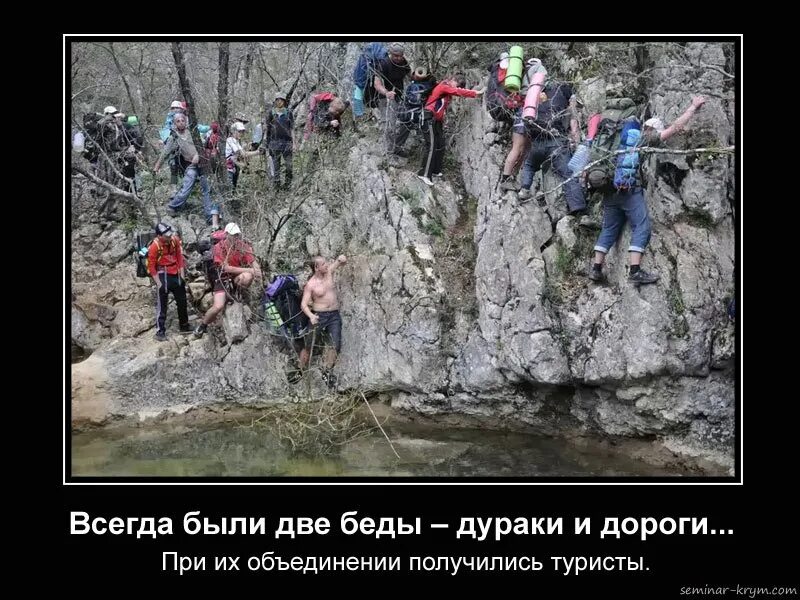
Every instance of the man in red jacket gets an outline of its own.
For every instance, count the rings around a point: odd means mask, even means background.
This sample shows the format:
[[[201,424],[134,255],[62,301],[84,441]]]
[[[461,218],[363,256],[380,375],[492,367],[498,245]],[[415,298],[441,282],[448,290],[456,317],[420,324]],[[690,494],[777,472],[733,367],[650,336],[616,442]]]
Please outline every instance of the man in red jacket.
[[[168,293],[172,292],[177,307],[180,332],[190,332],[190,327],[188,321],[185,281],[184,260],[180,238],[176,235],[170,226],[160,222],[155,229],[157,236],[149,246],[147,258],[147,268],[157,287],[157,331],[154,339],[165,342],[166,338],[165,322],[168,299]]]
[[[309,139],[312,132],[319,132],[326,131],[338,136],[341,131],[341,117],[350,103],[346,102],[334,94],[329,92],[325,92],[312,95],[309,101],[309,108],[303,135],[304,142]]]
[[[459,96],[473,98],[483,95],[483,90],[476,90],[464,89],[466,82],[465,76],[458,72],[456,75],[439,83],[432,91],[425,105],[424,116],[423,134],[425,141],[425,148],[422,165],[418,173],[418,177],[429,186],[433,185],[432,177],[441,175],[442,164],[445,148],[443,129],[444,116],[452,96]]]
[[[241,238],[241,231],[237,223],[228,223],[225,228],[225,238],[213,247],[213,259],[215,272],[213,276],[213,303],[204,316],[201,322],[194,330],[194,336],[200,339],[207,331],[208,327],[226,307],[228,292],[225,288],[232,289],[237,287],[243,289],[249,288],[255,278],[261,278],[262,274],[259,264],[254,254],[252,246]]]

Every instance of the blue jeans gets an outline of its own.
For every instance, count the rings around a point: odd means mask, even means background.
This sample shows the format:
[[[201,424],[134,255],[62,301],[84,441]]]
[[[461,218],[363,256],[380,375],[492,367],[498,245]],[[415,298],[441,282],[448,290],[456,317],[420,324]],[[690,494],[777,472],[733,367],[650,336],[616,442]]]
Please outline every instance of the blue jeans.
[[[203,201],[204,211],[209,222],[212,215],[219,215],[219,206],[211,200],[210,193],[210,188],[206,174],[199,174],[197,166],[191,165],[186,170],[184,176],[181,190],[171,198],[168,207],[174,210],[178,210],[184,205],[196,182],[199,176],[199,178]]]
[[[619,192],[613,192],[605,195],[603,201],[603,222],[601,231],[594,249],[603,253],[607,253],[617,240],[627,219],[631,225],[632,233],[629,251],[643,253],[650,239],[651,233],[651,227],[644,196],[642,188],[637,187],[629,191]]]
[[[568,166],[570,155],[566,141],[552,138],[541,138],[532,140],[531,148],[525,159],[523,166],[521,187],[528,190],[531,188],[535,172],[542,168],[545,163],[549,160],[552,170],[564,181],[573,175]],[[580,181],[576,178],[568,181],[563,187],[568,209],[572,213],[586,209],[586,202]]]

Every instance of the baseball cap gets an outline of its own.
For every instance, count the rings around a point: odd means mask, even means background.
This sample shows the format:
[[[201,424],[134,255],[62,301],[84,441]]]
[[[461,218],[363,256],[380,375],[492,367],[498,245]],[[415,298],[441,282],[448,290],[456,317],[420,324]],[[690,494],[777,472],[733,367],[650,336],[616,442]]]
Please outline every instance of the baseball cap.
[[[232,222],[227,224],[224,230],[226,234],[232,235],[236,235],[241,233],[239,226],[235,223]]]
[[[649,119],[644,122],[644,126],[651,127],[655,129],[660,133],[666,128],[662,120],[656,117],[654,117]]]

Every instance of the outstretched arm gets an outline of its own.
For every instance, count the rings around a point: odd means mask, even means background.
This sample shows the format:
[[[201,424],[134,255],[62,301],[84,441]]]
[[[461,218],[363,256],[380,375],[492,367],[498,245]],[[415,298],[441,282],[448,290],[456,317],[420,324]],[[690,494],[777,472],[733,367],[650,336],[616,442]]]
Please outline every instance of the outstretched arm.
[[[660,133],[661,140],[666,140],[678,132],[684,127],[699,108],[705,103],[706,99],[704,96],[697,96],[692,99],[690,107],[677,119],[668,127]]]
[[[347,260],[347,259],[345,255],[341,255],[337,257],[337,258],[332,264],[329,271],[333,272],[341,265],[346,264]]]

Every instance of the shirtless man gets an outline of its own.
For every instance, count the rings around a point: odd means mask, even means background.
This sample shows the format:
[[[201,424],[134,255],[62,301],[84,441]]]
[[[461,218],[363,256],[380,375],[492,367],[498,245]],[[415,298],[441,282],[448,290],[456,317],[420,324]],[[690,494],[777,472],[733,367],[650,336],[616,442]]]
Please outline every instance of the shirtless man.
[[[337,295],[334,286],[333,272],[341,265],[345,264],[347,260],[343,254],[330,263],[323,256],[317,256],[312,259],[313,274],[305,285],[301,305],[302,310],[309,318],[312,327],[318,327],[318,334],[325,330],[329,332],[334,348],[326,348],[324,360],[325,368],[329,371],[334,366],[341,348],[341,334],[342,326]],[[300,354],[300,368],[306,368],[310,357],[310,340]]]

